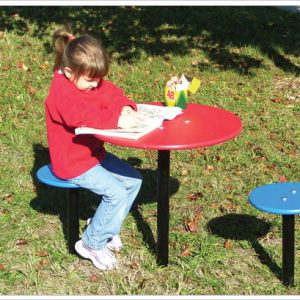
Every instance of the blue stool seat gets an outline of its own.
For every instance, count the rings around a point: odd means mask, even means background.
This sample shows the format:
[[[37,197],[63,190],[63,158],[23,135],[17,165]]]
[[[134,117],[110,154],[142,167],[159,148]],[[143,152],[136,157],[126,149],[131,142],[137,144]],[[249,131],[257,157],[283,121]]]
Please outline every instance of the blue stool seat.
[[[295,225],[295,215],[300,213],[300,182],[283,182],[281,183],[276,183],[268,184],[258,187],[251,192],[249,196],[249,202],[256,208],[263,211],[275,214],[279,214],[282,215],[282,280],[284,285],[289,286],[294,284],[294,263]]]
[[[255,189],[250,193],[249,198],[250,203],[257,209],[271,213],[285,215],[289,215],[300,214],[300,183],[296,182],[284,182],[282,183],[277,183],[267,184],[259,187]]]
[[[69,182],[64,180],[60,179],[53,174],[51,164],[48,164],[41,167],[37,172],[37,177],[39,181],[45,184],[55,187],[62,188],[66,188],[68,192],[67,197],[67,236],[69,252],[72,253],[76,253],[74,245],[79,238],[79,191],[80,187]]]
[[[40,168],[37,172],[37,177],[41,182],[51,186],[53,186],[61,188],[79,188],[78,186],[61,179],[60,179],[53,174],[51,164],[49,164]]]

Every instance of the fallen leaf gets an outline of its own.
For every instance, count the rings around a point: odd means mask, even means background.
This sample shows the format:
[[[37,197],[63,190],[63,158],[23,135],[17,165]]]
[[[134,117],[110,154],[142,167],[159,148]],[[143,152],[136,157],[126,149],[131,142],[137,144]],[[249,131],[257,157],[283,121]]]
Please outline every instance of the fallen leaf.
[[[231,247],[231,241],[230,240],[226,240],[225,245],[226,250],[229,250]]]
[[[34,254],[39,257],[44,257],[48,255],[48,254],[46,250],[40,250],[42,251],[38,251]]]
[[[49,68],[49,65],[45,63],[42,63],[40,66],[41,69],[45,70]]]
[[[197,60],[193,60],[191,64],[193,64],[191,65],[195,67],[198,66],[199,62]]]
[[[169,61],[167,62],[171,61],[171,57],[170,56],[166,54],[164,57],[165,61]]]
[[[221,155],[217,155],[216,157],[217,161],[223,161],[225,158],[225,156]]]
[[[260,156],[255,158],[254,159],[258,162],[262,162],[266,160],[266,157],[264,156]]]
[[[183,177],[182,181],[183,183],[187,183],[190,179],[187,177]]]
[[[12,197],[14,196],[10,195],[7,197],[7,202],[10,203],[12,203],[14,198]]]
[[[140,267],[140,265],[135,261],[130,264],[130,268],[134,270],[138,270]]]
[[[237,171],[234,173],[239,176],[243,174],[243,171],[241,170]]]
[[[36,94],[36,90],[30,85],[27,87],[27,92],[30,93],[28,94],[32,96]]]
[[[189,248],[187,246],[182,253],[181,255],[185,257],[189,256],[190,254]]]
[[[154,158],[155,157],[155,153],[152,151],[148,151],[147,154],[149,158]]]
[[[277,148],[281,151],[283,152],[285,148],[282,144],[278,143],[276,143],[275,146]]]
[[[40,265],[43,266],[48,266],[49,265],[49,261],[45,258],[44,258],[40,260]]]
[[[240,210],[240,206],[236,205],[235,204],[231,202],[226,202],[228,203],[222,203],[220,207],[221,211],[226,212],[234,212],[238,210],[239,208]]]
[[[96,282],[100,279],[99,278],[97,275],[93,274],[90,276],[89,275],[88,281],[91,282]]]
[[[183,176],[187,176],[189,173],[190,172],[186,169],[183,169],[181,173],[182,173]]]
[[[138,270],[140,267],[140,265],[136,262],[132,262],[130,265],[131,269]]]
[[[20,246],[28,244],[26,243],[28,242],[24,239],[20,239],[16,240],[16,245]]]
[[[181,161],[179,161],[178,164],[180,167],[183,167],[184,163]]]
[[[188,225],[189,231],[193,232],[197,232],[198,231],[198,227],[196,223],[194,222],[189,222]]]
[[[271,102],[278,103],[283,102],[283,99],[279,98],[274,98],[270,100],[273,101]]]
[[[197,232],[198,230],[198,222],[194,220],[188,220],[190,219],[186,220],[185,225],[186,223],[186,229],[191,232]]]
[[[280,176],[279,178],[279,182],[287,182],[287,178],[284,176]]]
[[[8,193],[4,195],[4,197],[7,201],[8,203],[12,203],[14,198],[12,194],[8,194]]]
[[[191,191],[188,196],[188,198],[190,201],[194,201],[203,196],[204,195],[200,192],[192,193]]]
[[[195,153],[195,157],[199,157],[204,156],[209,152],[207,148],[197,148],[195,151],[196,155]]]
[[[24,173],[28,170],[27,169],[25,166],[21,166],[20,168],[20,172],[23,173]]]
[[[216,168],[212,165],[206,165],[205,170],[208,171],[214,171],[215,169]]]
[[[5,268],[3,264],[0,264],[0,271],[6,270],[5,269]]]
[[[215,273],[218,278],[222,278],[223,276],[222,277],[222,272],[220,270],[216,270],[218,271],[215,271]]]
[[[36,190],[36,186],[32,183],[28,183],[26,186],[26,188],[32,190]]]
[[[203,206],[200,206],[195,209],[195,214],[193,218],[193,222],[198,223],[199,220],[202,215],[203,208],[201,207]]]

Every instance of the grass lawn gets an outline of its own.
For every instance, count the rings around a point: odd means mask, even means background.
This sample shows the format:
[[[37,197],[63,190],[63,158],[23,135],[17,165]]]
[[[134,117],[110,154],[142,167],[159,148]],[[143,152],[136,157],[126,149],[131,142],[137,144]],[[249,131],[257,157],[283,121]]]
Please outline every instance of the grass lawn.
[[[247,201],[251,190],[259,185],[278,181],[284,177],[289,181],[299,181],[300,57],[300,16],[270,7],[2,7],[0,11],[0,221],[0,295],[273,295],[300,294],[300,222],[296,217],[295,287],[285,288],[281,283],[281,217],[255,210]],[[87,32],[99,34],[111,55],[112,63],[108,78],[123,88],[128,96],[138,102],[163,100],[165,83],[171,76],[185,74],[201,79],[202,84],[198,92],[189,98],[190,102],[214,105],[232,111],[243,120],[243,131],[238,137],[221,145],[207,148],[172,152],[170,214],[170,265],[166,268],[157,267],[155,256],[156,238],[156,152],[130,149],[107,144],[107,148],[138,168],[144,179],[137,210],[126,219],[121,232],[124,247],[118,257],[118,268],[109,272],[100,272],[88,261],[67,253],[65,191],[39,185],[35,176],[37,168],[49,161],[43,103],[48,91],[52,75],[51,33],[63,23],[71,23],[76,36]],[[84,190],[81,194],[81,231],[97,206],[97,197]]]

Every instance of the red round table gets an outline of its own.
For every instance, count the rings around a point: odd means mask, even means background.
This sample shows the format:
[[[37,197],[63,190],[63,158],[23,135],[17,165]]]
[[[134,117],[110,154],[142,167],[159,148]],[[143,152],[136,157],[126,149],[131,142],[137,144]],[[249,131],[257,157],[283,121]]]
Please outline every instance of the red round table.
[[[222,143],[233,138],[239,134],[242,128],[242,122],[237,116],[230,112],[220,108],[205,105],[195,104],[188,104],[187,108],[178,116],[174,120],[168,121],[164,121],[162,128],[157,129],[137,140],[105,136],[101,136],[101,140],[117,145],[124,146],[131,148],[137,148],[151,150],[158,150],[158,178],[157,182],[158,186],[157,223],[157,229],[158,233],[157,240],[157,262],[161,265],[167,266],[168,262],[169,226],[169,189],[170,167],[170,150],[181,150],[195,148],[206,147]],[[163,105],[160,103],[148,103],[150,104]]]

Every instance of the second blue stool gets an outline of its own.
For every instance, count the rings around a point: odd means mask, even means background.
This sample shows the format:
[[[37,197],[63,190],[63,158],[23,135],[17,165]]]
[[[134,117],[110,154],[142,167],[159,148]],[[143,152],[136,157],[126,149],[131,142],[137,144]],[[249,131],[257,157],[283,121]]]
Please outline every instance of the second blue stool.
[[[79,238],[79,191],[80,187],[69,182],[58,178],[52,173],[51,163],[40,168],[37,172],[37,177],[39,181],[45,184],[59,188],[65,188],[68,190],[67,205],[67,234],[68,248],[70,253],[75,253],[75,249],[74,247],[76,242]]]
[[[267,212],[282,215],[282,280],[284,285],[288,286],[294,284],[294,259],[295,251],[294,247],[295,241],[294,233],[295,229],[295,215],[300,213],[300,183],[296,182],[285,182],[281,183],[274,183],[261,186],[255,189],[250,193],[249,198],[250,203],[257,209]]]

